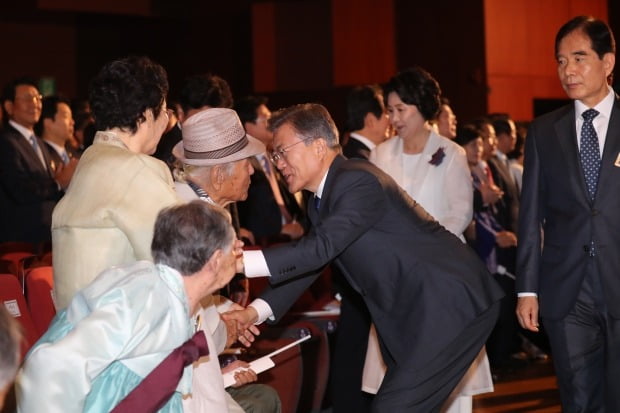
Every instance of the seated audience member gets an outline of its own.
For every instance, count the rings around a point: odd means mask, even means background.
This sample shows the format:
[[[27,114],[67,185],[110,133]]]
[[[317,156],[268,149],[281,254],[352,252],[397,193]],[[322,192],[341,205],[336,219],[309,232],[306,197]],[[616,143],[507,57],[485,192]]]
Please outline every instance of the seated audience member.
[[[192,115],[200,111],[211,108],[232,108],[233,104],[232,94],[229,86],[224,78],[208,73],[188,77],[185,81],[182,87],[179,98],[180,109],[177,115],[182,123]]]
[[[179,104],[177,108],[177,115],[181,123],[194,114],[212,108],[231,108],[233,104],[232,94],[229,86],[225,79],[209,73],[205,73],[188,77],[185,81],[181,90],[179,98]],[[248,229],[240,227],[237,209],[235,203],[231,203],[227,207],[231,215],[236,232],[237,231],[238,237],[252,244],[255,242],[253,235]],[[232,283],[236,283],[235,279]]]
[[[4,305],[0,305],[0,411],[2,411],[6,396],[10,389],[17,371],[20,361],[20,346],[22,338],[19,325],[15,318],[4,308]]]
[[[268,154],[264,152],[249,159],[255,171],[251,178],[247,199],[237,204],[239,215],[240,225],[253,233],[257,244],[264,245],[297,239],[303,235],[304,231],[305,215],[299,201],[303,201],[301,192],[295,195],[288,192],[283,178],[269,159]],[[249,135],[259,140],[270,150],[273,135],[266,126],[271,114],[266,104],[268,99],[257,96],[248,96],[237,101],[234,108],[238,115],[244,128]]]
[[[487,342],[487,348],[491,365],[497,373],[508,372],[527,364],[525,360],[525,353],[520,352],[521,340],[518,335],[518,324],[515,312],[516,300],[514,275],[515,273],[517,237],[515,232],[517,223],[519,203],[519,197],[517,189],[506,163],[506,157],[498,149],[498,143],[495,129],[491,121],[485,118],[480,118],[472,122],[483,141],[483,150],[481,166],[491,182],[501,190],[501,197],[493,204],[492,213],[495,221],[498,226],[491,234],[494,238],[494,265],[496,269],[492,274],[505,291],[507,295],[502,299],[500,314],[496,325]]]
[[[102,271],[110,266],[126,264],[139,260],[151,260],[150,246],[155,218],[162,208],[178,202],[170,172],[164,164],[151,156],[168,122],[165,99],[168,88],[166,72],[161,66],[144,57],[131,57],[106,64],[92,82],[90,92],[90,102],[98,129],[93,145],[83,153],[69,189],[53,213],[52,235],[55,291],[58,310],[64,308],[76,292],[90,283]]]
[[[79,158],[79,153],[70,144],[74,131],[74,122],[69,100],[63,98],[58,96],[48,96],[43,99],[41,116],[34,129],[36,134],[44,140],[50,154],[52,170],[57,171],[62,168],[71,168],[71,178],[73,174]]]
[[[34,127],[41,115],[41,96],[34,80],[21,78],[13,81],[4,88],[2,98],[2,106],[8,117],[0,135],[0,203],[2,210],[0,217],[0,241],[21,241],[35,243],[48,242],[51,238],[50,230],[54,206],[63,194],[63,189],[67,187],[72,172],[71,168],[64,168],[53,172],[49,150],[43,140],[34,134]]]
[[[174,162],[175,158],[172,153],[174,146],[182,139],[181,126],[185,119],[198,112],[210,108],[228,108],[232,107],[233,98],[228,83],[221,77],[207,73],[205,74],[194,75],[185,79],[181,89],[178,104],[168,104],[174,110],[167,128],[161,139],[153,156],[163,161],[173,170],[175,166]]]
[[[476,251],[482,260],[487,264],[487,268],[492,274],[497,272],[496,247],[496,233],[502,230],[494,216],[494,204],[502,197],[502,192],[494,183],[490,170],[482,164],[483,148],[483,140],[478,130],[472,125],[467,125],[458,128],[454,142],[462,146],[465,151],[473,182],[474,200],[474,224],[472,230],[465,234],[468,242]]]
[[[265,147],[260,141],[246,134],[235,112],[231,109],[219,108],[212,108],[191,115],[183,124],[183,140],[177,144],[173,150],[175,156],[183,166],[183,170],[175,173],[178,179],[175,186],[180,199],[190,201],[199,199],[207,203],[224,207],[233,202],[247,198],[250,175],[254,172],[249,159],[255,155],[265,151]],[[199,388],[192,398],[209,394],[202,400],[194,401],[203,410],[207,408],[206,399],[214,402],[207,407],[232,411],[269,412],[280,412],[280,402],[277,393],[272,389],[263,385],[251,385],[229,390],[234,400],[226,396],[221,378],[212,372],[219,370],[218,358],[210,358],[201,362],[194,372],[194,386]],[[221,322],[218,311],[224,312],[231,308],[231,303],[220,296],[213,295],[201,300],[201,314],[203,321],[212,333],[218,354],[232,342],[227,340],[231,326]],[[233,343],[237,339],[233,333]],[[257,380],[255,375],[250,381]],[[237,148],[230,151],[226,148]]]
[[[248,158],[265,151],[265,146],[258,140],[246,134],[236,113],[232,109],[214,108],[198,112],[190,117],[183,123],[183,140],[174,147],[173,153],[183,166],[183,171],[179,171],[175,185],[179,197],[184,200],[201,199],[223,207],[233,202],[246,199],[251,176],[255,172]]]
[[[86,287],[78,292],[66,308],[58,313],[48,330],[31,351],[17,380],[18,412],[110,411],[130,392],[173,350],[194,335],[200,323],[197,314],[201,299],[219,289],[231,279],[236,270],[239,247],[227,214],[219,208],[199,202],[165,208],[158,216],[155,225],[151,250],[155,262],[141,261],[127,265],[115,266],[105,271]],[[159,412],[182,412],[182,395],[191,393],[191,366],[184,370],[176,392]]]
[[[441,103],[439,113],[437,116],[436,122],[437,130],[438,134],[449,139],[453,139],[456,137],[457,125],[457,118],[452,109],[450,105],[450,101],[446,98],[442,96]]]
[[[168,165],[171,171],[174,169],[175,159],[172,153],[172,149],[182,138],[181,123],[174,108],[178,105],[174,104],[176,103],[168,102],[168,112],[169,120],[164,133],[158,144],[155,152],[152,156],[163,161]]]
[[[71,107],[73,118],[75,122],[74,129],[74,135],[70,142],[71,147],[79,153],[81,154],[85,149],[85,143],[84,130],[90,125],[94,124],[94,120],[90,106],[90,105],[87,99],[76,99],[71,101]]]

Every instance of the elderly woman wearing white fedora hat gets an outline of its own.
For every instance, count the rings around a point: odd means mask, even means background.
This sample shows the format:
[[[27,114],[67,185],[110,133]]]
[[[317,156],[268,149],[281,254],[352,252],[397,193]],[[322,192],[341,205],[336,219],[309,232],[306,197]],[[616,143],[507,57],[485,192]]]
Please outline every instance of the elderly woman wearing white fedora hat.
[[[210,108],[191,115],[182,124],[182,140],[173,149],[173,154],[183,167],[175,172],[175,185],[178,196],[187,201],[198,199],[223,207],[233,202],[243,200],[247,197],[250,176],[254,171],[249,158],[265,151],[265,145],[258,140],[247,135],[235,111],[223,108]],[[230,390],[232,397],[224,390],[218,359],[206,357],[198,363],[193,374],[193,396],[184,400],[184,412],[221,411],[240,413],[245,411],[260,412],[280,412],[281,407],[277,393],[267,386],[254,384]],[[213,295],[202,300],[201,318],[204,328],[212,332],[207,337],[209,347],[219,353],[231,342],[226,326],[219,317],[219,312],[227,311],[231,303],[219,296]],[[254,373],[250,373],[238,382],[245,383],[256,380]]]

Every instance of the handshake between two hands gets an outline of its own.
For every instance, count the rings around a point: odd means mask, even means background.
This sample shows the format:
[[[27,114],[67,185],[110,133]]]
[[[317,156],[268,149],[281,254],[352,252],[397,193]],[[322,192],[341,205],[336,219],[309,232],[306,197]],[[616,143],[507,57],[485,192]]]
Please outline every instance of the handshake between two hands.
[[[260,331],[254,323],[258,320],[258,313],[253,307],[249,306],[245,308],[235,303],[233,303],[228,311],[220,315],[226,326],[227,332],[227,347],[228,347],[238,340],[242,344],[247,347],[251,346],[255,339],[260,333]]]
[[[256,310],[251,307],[245,308],[233,302],[228,312],[221,314],[221,317],[226,326],[227,336],[226,348],[227,348],[237,341],[241,342],[244,346],[249,347],[255,339],[260,333],[260,330],[253,324],[257,318]],[[221,369],[226,381],[231,381],[227,384],[235,387],[239,387],[245,384],[257,381],[257,372],[251,369],[248,362],[237,360]]]

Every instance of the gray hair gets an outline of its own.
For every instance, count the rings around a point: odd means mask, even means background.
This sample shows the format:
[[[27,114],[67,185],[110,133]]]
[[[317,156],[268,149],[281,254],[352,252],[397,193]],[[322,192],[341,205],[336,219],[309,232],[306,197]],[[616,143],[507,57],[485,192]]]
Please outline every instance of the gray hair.
[[[230,253],[235,238],[235,234],[228,214],[221,208],[202,201],[197,200],[189,203],[166,208],[160,211],[156,221],[151,249],[155,263],[164,264],[175,269],[185,276],[191,275],[199,271],[210,258],[214,252],[220,249]]]
[[[307,103],[294,105],[280,110],[274,113],[269,121],[269,130],[274,132],[285,124],[289,125],[299,134],[308,139],[305,144],[310,145],[312,141],[323,138],[327,143],[327,146],[333,149],[340,149],[338,129],[326,108],[322,105],[314,103]]]
[[[183,164],[179,167],[175,168],[173,175],[176,180],[183,183],[187,183],[189,181],[194,181],[203,182],[209,179],[212,169],[216,167],[220,167],[226,176],[229,177],[233,175],[235,163],[240,161],[235,161],[217,165],[201,166],[195,165]]]
[[[21,330],[17,321],[7,310],[4,305],[0,305],[0,390],[5,388],[14,380],[20,361],[20,346],[22,338]]]

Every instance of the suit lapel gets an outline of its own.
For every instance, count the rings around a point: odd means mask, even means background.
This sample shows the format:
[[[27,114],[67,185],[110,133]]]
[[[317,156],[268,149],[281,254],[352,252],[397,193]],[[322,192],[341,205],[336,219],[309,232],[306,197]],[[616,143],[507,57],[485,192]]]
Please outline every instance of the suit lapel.
[[[556,138],[558,142],[557,147],[559,147],[566,159],[567,170],[575,188],[579,188],[585,200],[589,203],[590,198],[584,176],[579,155],[577,140],[574,105],[568,105],[564,114],[558,120],[555,124]]]
[[[601,163],[601,167],[598,184],[598,188],[605,188],[608,179],[612,172],[613,168],[618,168],[614,165],[620,154],[620,104],[617,99],[613,106],[605,140],[605,144]]]
[[[7,127],[13,132],[11,135],[15,141],[16,147],[30,166],[30,168],[35,168],[39,170],[43,173],[49,174],[49,167],[45,168],[41,161],[41,160],[30,143],[26,140],[20,132],[9,124]],[[49,156],[46,157],[47,153],[45,149],[45,144],[40,138],[35,138],[42,151],[46,164],[49,165]]]

